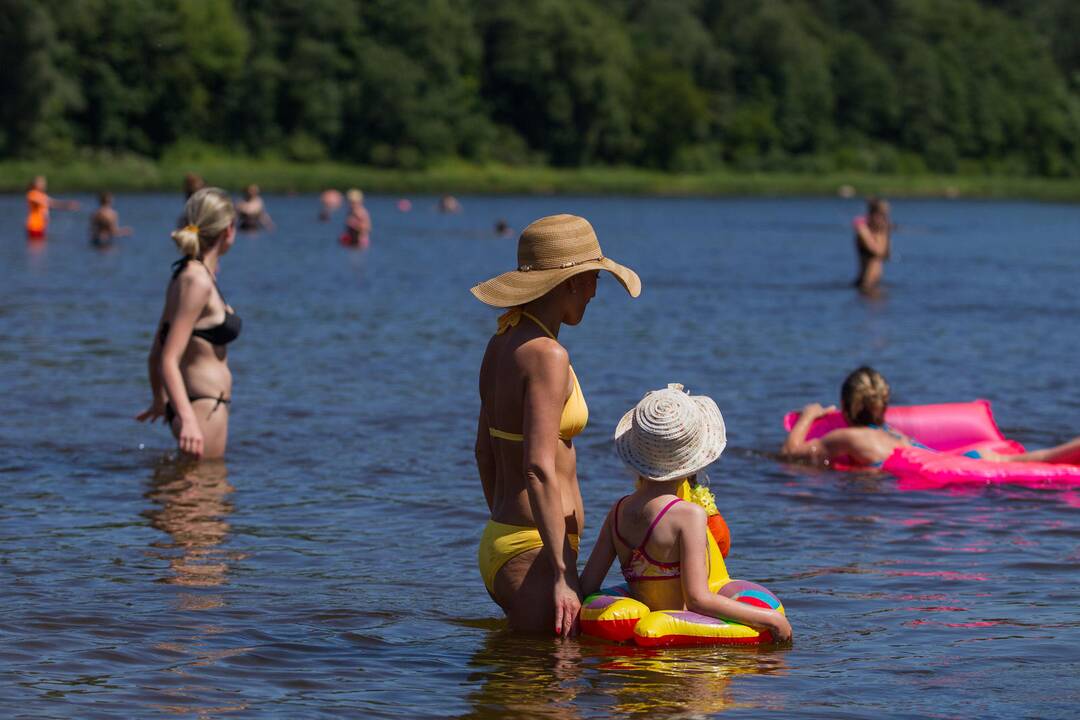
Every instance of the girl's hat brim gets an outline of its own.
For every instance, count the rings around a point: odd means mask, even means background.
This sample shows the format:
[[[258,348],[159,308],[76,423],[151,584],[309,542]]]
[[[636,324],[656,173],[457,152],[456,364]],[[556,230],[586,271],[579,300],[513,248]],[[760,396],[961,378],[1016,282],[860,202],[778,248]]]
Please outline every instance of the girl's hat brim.
[[[719,458],[726,446],[726,425],[717,404],[709,396],[689,396],[701,409],[703,421],[702,433],[694,452],[675,467],[667,466],[654,462],[658,454],[655,448],[649,448],[640,439],[634,429],[634,418],[636,407],[624,414],[617,426],[614,438],[615,451],[621,460],[646,480],[657,482],[669,481],[689,476],[702,471]]]
[[[572,276],[594,270],[603,270],[612,274],[628,292],[631,297],[639,297],[641,290],[641,282],[639,276],[632,270],[605,257],[584,261],[568,267],[542,270],[516,270],[507,272],[471,287],[472,294],[483,303],[496,307],[505,308],[518,306],[539,298]]]

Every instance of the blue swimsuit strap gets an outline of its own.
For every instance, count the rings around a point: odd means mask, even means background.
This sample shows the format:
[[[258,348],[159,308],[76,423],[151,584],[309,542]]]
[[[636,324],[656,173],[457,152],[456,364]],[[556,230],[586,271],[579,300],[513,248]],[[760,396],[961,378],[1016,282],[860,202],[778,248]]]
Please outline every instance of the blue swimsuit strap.
[[[913,438],[908,437],[902,434],[890,426],[886,423],[880,426],[870,423],[867,427],[880,430],[899,440],[908,442],[913,446],[921,449],[933,451],[934,450]]]

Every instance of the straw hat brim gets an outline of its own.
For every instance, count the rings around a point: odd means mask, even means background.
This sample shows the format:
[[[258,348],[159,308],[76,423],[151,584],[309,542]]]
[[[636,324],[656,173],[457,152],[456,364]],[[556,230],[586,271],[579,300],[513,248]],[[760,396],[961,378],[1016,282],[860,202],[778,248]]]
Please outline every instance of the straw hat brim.
[[[692,475],[703,470],[719,458],[726,446],[726,429],[722,415],[714,400],[706,396],[691,396],[703,412],[704,426],[701,439],[695,453],[680,466],[676,468],[654,466],[645,461],[635,449],[635,434],[632,430],[633,426],[633,418],[636,408],[630,410],[620,419],[615,432],[614,442],[616,453],[623,462],[634,470],[645,480],[659,482],[674,480]]]
[[[603,270],[612,274],[633,298],[639,297],[641,290],[641,283],[637,274],[632,270],[605,257],[598,260],[591,260],[568,267],[547,270],[511,271],[490,279],[471,288],[472,294],[481,301],[494,307],[507,308],[524,304],[542,296],[567,279],[575,275],[594,270]]]

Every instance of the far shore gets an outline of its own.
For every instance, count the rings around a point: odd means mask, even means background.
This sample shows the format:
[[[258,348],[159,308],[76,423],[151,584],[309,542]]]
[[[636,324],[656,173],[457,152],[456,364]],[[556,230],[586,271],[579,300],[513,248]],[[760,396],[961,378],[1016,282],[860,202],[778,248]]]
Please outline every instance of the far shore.
[[[307,163],[259,159],[210,159],[163,163],[143,159],[122,157],[111,160],[82,160],[67,162],[0,161],[0,193],[23,193],[32,175],[47,175],[50,193],[92,192],[107,189],[114,192],[180,192],[183,174],[195,171],[212,184],[238,191],[249,183],[257,183],[265,193],[314,193],[325,189],[357,187],[374,194],[470,194],[690,196],[826,196],[857,197],[880,195],[888,197],[1025,199],[1068,202],[1080,202],[1080,179],[925,174],[903,175],[837,172],[820,174],[804,173],[742,173],[733,171],[681,174],[631,168],[594,167],[573,169],[449,164],[418,170],[399,170],[325,162]]]

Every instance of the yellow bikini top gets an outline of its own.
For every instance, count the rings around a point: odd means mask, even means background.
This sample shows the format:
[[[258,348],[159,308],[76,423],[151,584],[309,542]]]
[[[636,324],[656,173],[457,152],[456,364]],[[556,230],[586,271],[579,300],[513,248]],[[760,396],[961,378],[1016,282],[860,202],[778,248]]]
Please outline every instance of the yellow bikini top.
[[[573,387],[571,394],[564,406],[560,420],[559,437],[565,441],[569,441],[583,430],[588,420],[588,408],[576,376],[571,365],[570,371]],[[523,315],[536,323],[551,339],[557,339],[541,321],[531,314],[519,308],[513,308],[499,317],[497,335],[502,334],[519,323]],[[523,434],[506,432],[489,426],[489,436],[511,441],[522,442],[524,438]]]

